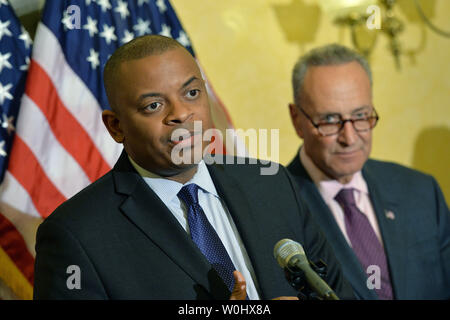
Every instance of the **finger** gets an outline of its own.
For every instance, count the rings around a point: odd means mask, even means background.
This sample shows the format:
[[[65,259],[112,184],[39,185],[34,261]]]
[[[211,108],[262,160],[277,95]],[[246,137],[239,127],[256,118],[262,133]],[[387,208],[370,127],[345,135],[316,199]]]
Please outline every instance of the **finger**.
[[[282,297],[278,297],[271,300],[299,300],[299,298],[298,297],[290,296],[280,296]]]
[[[245,300],[247,295],[246,292],[246,283],[245,279],[241,273],[236,270],[233,272],[233,276],[235,280],[235,282],[232,293],[231,292],[230,300]]]

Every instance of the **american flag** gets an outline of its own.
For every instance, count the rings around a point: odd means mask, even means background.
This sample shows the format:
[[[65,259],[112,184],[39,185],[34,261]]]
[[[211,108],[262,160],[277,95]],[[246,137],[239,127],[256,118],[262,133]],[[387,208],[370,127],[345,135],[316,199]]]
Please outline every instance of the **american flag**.
[[[60,204],[111,169],[123,147],[113,142],[101,120],[101,111],[109,108],[102,81],[102,69],[108,58],[119,46],[142,34],[160,34],[175,38],[194,55],[194,49],[173,8],[167,0],[46,0],[41,22],[38,24],[29,72],[16,126],[16,136],[9,154],[9,164],[0,188],[0,211],[16,231],[15,237],[20,239],[22,246],[20,250],[26,258],[22,262],[9,255],[13,265],[3,273],[0,266],[0,286],[2,281],[19,298],[32,298],[35,229]],[[232,128],[230,118],[208,84],[212,106],[212,110],[218,129]],[[25,64],[26,51],[22,58],[15,58],[8,63],[7,52],[2,42],[3,71],[13,64],[15,69]],[[0,88],[0,103],[9,100],[8,82],[3,80]],[[13,247],[7,234],[3,234],[0,227],[0,244],[4,248]],[[5,134],[12,134],[12,122],[6,119],[14,119],[14,112],[6,115]],[[24,40],[18,43],[23,47],[30,44]],[[13,32],[13,22],[6,26]],[[15,49],[11,56],[17,56],[19,51]],[[20,39],[20,27],[15,27],[19,32],[17,37]],[[3,38],[11,36],[3,31]]]
[[[12,8],[6,0],[0,0],[0,182],[3,181],[8,163],[11,157],[10,151],[15,135],[15,129],[22,95],[24,91],[27,72],[30,60],[32,42],[30,36],[21,25]],[[0,297],[9,298],[16,296],[25,295],[30,290],[33,279],[33,266],[34,258],[29,252],[32,248],[28,246],[22,234],[32,224],[23,224],[20,217],[15,214],[14,207],[9,199],[6,203],[0,205]],[[7,183],[5,182],[0,189],[3,199],[3,190]]]
[[[2,181],[9,157],[8,152],[11,146],[14,135],[15,127],[15,123],[20,105],[20,99],[24,91],[26,77],[28,69],[32,41],[27,31],[23,28],[7,0],[0,0],[0,118],[0,182]]]

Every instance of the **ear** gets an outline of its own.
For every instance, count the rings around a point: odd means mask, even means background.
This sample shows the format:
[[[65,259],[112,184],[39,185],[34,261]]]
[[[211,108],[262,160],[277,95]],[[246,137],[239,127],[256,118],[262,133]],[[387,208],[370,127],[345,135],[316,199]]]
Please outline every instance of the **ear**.
[[[117,143],[123,143],[124,139],[124,136],[122,131],[120,127],[120,121],[115,112],[111,110],[104,110],[102,113],[102,118],[103,122],[111,136]]]
[[[301,124],[301,120],[300,111],[296,104],[292,103],[290,104],[289,105],[289,109],[292,123],[295,129],[298,136],[303,139],[303,133]]]

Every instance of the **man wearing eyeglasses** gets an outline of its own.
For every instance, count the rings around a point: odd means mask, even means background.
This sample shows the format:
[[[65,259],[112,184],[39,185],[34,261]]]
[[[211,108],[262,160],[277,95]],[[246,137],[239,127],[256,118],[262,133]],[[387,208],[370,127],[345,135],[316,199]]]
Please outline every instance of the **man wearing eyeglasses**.
[[[380,119],[372,103],[372,77],[370,67],[364,57],[345,47],[334,44],[315,49],[300,58],[294,68],[292,78],[295,103],[289,105],[292,122],[299,137],[303,139],[302,148],[287,168],[300,184],[301,195],[324,232],[342,266],[345,276],[352,285],[356,296],[363,299],[450,299],[450,213],[439,186],[433,177],[396,164],[369,159],[372,140],[372,130]]]

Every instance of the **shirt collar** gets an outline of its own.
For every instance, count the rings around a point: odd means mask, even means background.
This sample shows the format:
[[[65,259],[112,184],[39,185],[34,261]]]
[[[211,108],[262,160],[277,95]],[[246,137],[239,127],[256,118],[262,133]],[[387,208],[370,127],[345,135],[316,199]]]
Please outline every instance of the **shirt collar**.
[[[177,195],[183,186],[192,183],[197,184],[202,190],[215,196],[219,197],[207,167],[203,160],[198,164],[196,173],[194,175],[189,181],[184,184],[162,177],[145,169],[140,166],[129,156],[128,157],[131,163],[139,174],[164,203],[170,203],[176,197],[178,200]]]
[[[361,171],[356,172],[353,176],[351,180],[346,184],[341,183],[336,180],[329,177],[321,170],[316,166],[312,160],[306,153],[302,147],[299,154],[300,160],[303,165],[322,195],[327,198],[332,199],[336,196],[339,191],[344,188],[352,188],[364,193],[368,195],[368,188],[366,183],[362,175]]]

